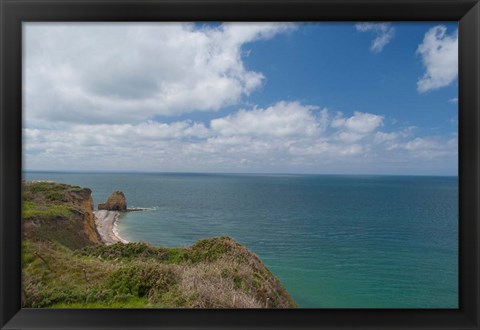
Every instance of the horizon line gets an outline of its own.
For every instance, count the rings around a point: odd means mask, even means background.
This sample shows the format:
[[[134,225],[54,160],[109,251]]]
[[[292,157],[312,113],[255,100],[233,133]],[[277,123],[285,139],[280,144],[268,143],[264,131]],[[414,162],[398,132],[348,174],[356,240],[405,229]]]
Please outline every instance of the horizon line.
[[[314,173],[306,172],[302,173],[294,172],[206,172],[184,171],[150,171],[128,170],[54,170],[22,170],[22,173],[52,173],[75,174],[208,174],[213,175],[217,174],[228,175],[314,175],[337,176],[412,176],[435,177],[459,177],[458,173],[456,174],[390,174],[368,173]]]

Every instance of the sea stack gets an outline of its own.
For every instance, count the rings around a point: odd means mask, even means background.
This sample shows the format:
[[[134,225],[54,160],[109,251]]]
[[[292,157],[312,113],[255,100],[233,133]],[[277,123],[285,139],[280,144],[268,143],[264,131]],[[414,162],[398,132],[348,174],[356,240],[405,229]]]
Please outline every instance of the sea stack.
[[[119,191],[114,191],[110,196],[105,203],[100,203],[98,206],[98,210],[120,211],[126,211],[127,209],[127,205],[125,196],[123,192]]]

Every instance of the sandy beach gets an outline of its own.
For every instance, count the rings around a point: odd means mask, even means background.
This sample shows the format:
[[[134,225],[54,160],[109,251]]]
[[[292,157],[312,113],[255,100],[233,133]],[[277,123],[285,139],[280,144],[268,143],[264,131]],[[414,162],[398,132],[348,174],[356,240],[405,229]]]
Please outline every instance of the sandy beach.
[[[120,242],[125,243],[129,242],[121,238],[115,233],[114,228],[115,223],[120,215],[120,213],[116,211],[98,210],[99,211],[94,211],[95,219],[96,226],[99,233],[103,242],[108,245]]]

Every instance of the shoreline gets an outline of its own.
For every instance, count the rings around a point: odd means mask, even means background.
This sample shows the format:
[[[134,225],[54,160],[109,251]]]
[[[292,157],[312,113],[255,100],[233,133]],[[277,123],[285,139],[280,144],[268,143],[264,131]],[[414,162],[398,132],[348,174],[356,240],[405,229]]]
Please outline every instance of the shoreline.
[[[120,212],[117,211],[99,210],[93,212],[95,217],[95,223],[97,231],[99,234],[103,243],[107,245],[118,243],[130,243],[124,239],[118,234],[117,225],[118,219],[119,221]]]

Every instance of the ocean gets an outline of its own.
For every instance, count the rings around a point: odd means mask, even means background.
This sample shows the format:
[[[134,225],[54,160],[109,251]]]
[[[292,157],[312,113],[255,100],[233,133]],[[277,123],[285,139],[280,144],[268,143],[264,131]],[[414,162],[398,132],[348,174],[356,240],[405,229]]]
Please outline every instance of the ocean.
[[[132,212],[121,215],[117,230],[121,237],[129,241],[143,241],[162,246],[187,246],[202,238],[224,235],[230,236],[259,256],[273,274],[277,276],[300,307],[307,308],[458,308],[458,177],[335,175],[307,175],[140,173],[74,173],[26,172],[23,177],[28,180],[49,180],[91,188],[95,205],[106,200],[113,190],[122,190],[126,195],[128,206],[144,208],[144,212]]]

